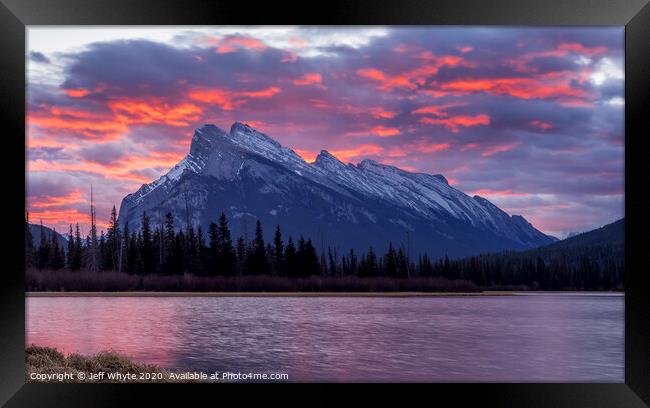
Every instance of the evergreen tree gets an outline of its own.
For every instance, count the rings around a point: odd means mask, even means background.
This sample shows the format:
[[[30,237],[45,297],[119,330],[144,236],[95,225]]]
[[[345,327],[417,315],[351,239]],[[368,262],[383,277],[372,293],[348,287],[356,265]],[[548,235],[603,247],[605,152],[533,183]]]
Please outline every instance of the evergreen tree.
[[[50,242],[47,240],[45,230],[41,219],[40,228],[40,240],[39,247],[37,253],[37,258],[36,263],[38,269],[45,269],[50,267]]]
[[[219,274],[230,276],[236,274],[236,257],[234,248],[232,242],[231,234],[228,225],[225,213],[222,212],[219,218],[219,224],[217,230],[217,253],[218,261],[217,266]]]
[[[238,273],[240,276],[246,273],[245,269],[247,256],[246,245],[244,237],[240,236],[237,241],[236,252]]]
[[[286,276],[284,261],[284,245],[282,239],[281,230],[279,225],[276,225],[276,228],[274,236],[273,247],[272,251],[273,257],[273,271],[275,275],[282,276]]]
[[[55,270],[62,269],[65,265],[65,257],[62,248],[60,248],[56,231],[56,229],[53,229],[52,237],[52,241],[50,247],[50,263],[49,267]]]
[[[389,243],[389,247],[387,252],[384,256],[383,261],[383,271],[386,276],[393,278],[397,276],[397,255],[391,243]]]
[[[164,247],[162,272],[165,274],[169,274],[182,273],[182,271],[178,271],[175,257],[178,256],[178,248],[175,247],[181,243],[177,243],[174,225],[174,218],[172,213],[168,212],[165,217],[165,228],[163,241]]]
[[[208,275],[215,275],[220,272],[219,257],[219,229],[217,224],[213,222],[210,222],[208,229],[209,246],[208,253]]]
[[[185,256],[184,249],[186,245],[185,240],[185,235],[181,229],[174,237],[174,243],[171,260],[171,274],[184,274],[186,271],[184,267],[185,265]]]
[[[199,258],[197,264],[197,274],[201,275],[205,275],[207,273],[208,257],[208,248],[207,248],[203,232],[201,225],[199,225],[197,229],[197,249]]]
[[[303,276],[321,275],[320,267],[316,250],[312,243],[310,239],[306,241],[304,246],[303,265],[302,264],[303,272]]]
[[[70,224],[69,227],[68,237],[67,248],[66,267],[70,270],[74,270],[73,267],[73,261],[75,254],[75,240],[74,240],[72,224]]]
[[[286,266],[286,272],[287,276],[291,278],[295,278],[299,276],[298,269],[298,262],[297,258],[296,249],[291,236],[290,235],[284,254],[284,258]]]
[[[262,227],[260,220],[257,220],[256,225],[255,237],[253,247],[253,269],[251,272],[254,274],[268,274],[270,271],[270,266],[267,259]]]
[[[121,249],[120,268],[121,271],[125,271],[131,273],[133,272],[128,270],[129,259],[128,261],[129,253],[129,246],[130,234],[129,230],[128,223],[125,223],[123,233],[121,240]]]
[[[192,226],[190,224],[187,229],[187,233],[185,251],[185,270],[189,273],[195,275],[199,275],[199,269],[198,264],[200,259],[196,235]]]
[[[108,256],[110,264],[108,269],[117,270],[119,269],[119,253],[121,245],[121,235],[117,217],[116,207],[113,205],[111,212],[109,223],[109,227],[106,236],[106,243]]]
[[[84,256],[83,251],[84,249],[82,245],[82,240],[80,232],[79,224],[77,223],[75,228],[74,245],[74,250],[72,258],[71,266],[71,270],[75,271],[80,270],[83,266],[83,262]]]
[[[145,211],[142,213],[141,226],[138,238],[139,250],[142,263],[142,269],[145,274],[150,274],[155,272],[155,260],[152,245],[152,235],[151,231],[150,220]]]
[[[29,212],[26,211],[25,216],[25,264],[26,268],[30,268],[30,267],[34,266],[35,262],[34,257],[34,247],[33,236],[29,224]]]
[[[402,247],[401,249],[400,247],[395,258],[396,264],[396,276],[399,278],[409,278],[409,261]]]

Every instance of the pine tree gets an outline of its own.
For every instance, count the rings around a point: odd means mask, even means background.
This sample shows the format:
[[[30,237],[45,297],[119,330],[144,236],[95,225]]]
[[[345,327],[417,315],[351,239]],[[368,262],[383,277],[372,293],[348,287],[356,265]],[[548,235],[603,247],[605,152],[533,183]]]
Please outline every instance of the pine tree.
[[[389,247],[383,259],[383,264],[384,274],[388,277],[393,278],[397,276],[397,258],[396,253],[393,247],[392,243],[389,243]]]
[[[33,235],[30,228],[29,223],[29,212],[25,211],[25,265],[27,269],[33,266],[35,262],[34,257],[34,248]]]
[[[284,258],[286,266],[286,273],[288,277],[293,278],[298,277],[298,262],[297,258],[296,249],[291,236],[289,236],[288,242],[284,254]]]
[[[219,237],[218,226],[215,222],[210,222],[208,229],[208,238],[209,242],[208,255],[208,275],[215,275],[220,272],[219,259]]]
[[[174,225],[174,218],[172,213],[168,212],[165,217],[165,226],[163,242],[164,243],[163,248],[164,252],[163,257],[163,263],[162,270],[163,274],[169,274],[182,273],[182,271],[178,271],[175,258],[178,254],[177,242]]]
[[[121,240],[120,253],[121,253],[119,271],[125,271],[130,274],[132,272],[128,270],[129,246],[130,233],[129,230],[128,223],[125,223],[123,233]]]
[[[174,237],[174,244],[172,253],[171,266],[171,274],[184,274],[186,271],[184,267],[185,263],[185,256],[184,249],[186,244],[185,241],[185,235],[181,229]]]
[[[119,270],[119,253],[121,245],[121,237],[120,230],[117,218],[116,206],[113,206],[111,212],[109,223],[109,227],[106,236],[106,243],[108,256],[110,264],[109,269],[115,270]]]
[[[246,272],[245,268],[247,255],[246,247],[246,243],[244,237],[240,236],[237,241],[237,245],[236,250],[237,261],[238,273],[240,276],[245,274]]]
[[[311,240],[309,238],[304,245],[303,266],[302,264],[303,272],[303,276],[307,277],[315,275],[321,275],[320,266],[317,253],[315,248],[313,245]]]
[[[139,244],[139,250],[142,263],[142,271],[146,274],[150,274],[155,272],[155,260],[152,248],[152,236],[150,224],[150,220],[146,212],[143,212],[141,221],[141,225],[138,242]]]
[[[72,224],[70,224],[69,227],[68,237],[67,248],[66,267],[70,270],[73,270],[73,261],[75,254],[75,242],[74,240]]]
[[[235,251],[233,247],[231,235],[225,214],[222,212],[219,218],[219,224],[217,230],[217,244],[218,270],[220,275],[234,275],[236,272],[236,258]]]
[[[187,233],[185,251],[185,269],[190,273],[194,275],[199,275],[199,269],[198,265],[199,259],[199,255],[196,235],[195,235],[193,227],[190,224],[187,229]]]
[[[284,261],[284,245],[282,239],[281,230],[279,225],[276,225],[276,230],[275,230],[273,246],[272,250],[273,258],[273,271],[275,275],[282,276],[286,276]]]
[[[82,240],[80,232],[79,224],[77,223],[75,228],[74,247],[74,252],[72,257],[71,270],[76,271],[81,269],[83,265],[83,260],[84,258]]]
[[[253,266],[254,270],[251,272],[254,274],[268,274],[270,270],[270,266],[267,259],[262,227],[260,220],[257,220],[256,225],[255,237],[254,241],[253,250],[254,257]]]
[[[62,269],[65,265],[65,259],[63,254],[62,256],[62,250],[59,246],[58,237],[55,229],[53,229],[52,237],[52,241],[50,247],[50,263],[49,267],[55,270]]]
[[[45,230],[41,219],[40,226],[40,240],[39,247],[37,253],[37,258],[36,263],[38,269],[45,269],[50,267],[50,244],[46,237]]]
[[[396,263],[396,276],[403,279],[408,278],[409,274],[409,261],[406,256],[402,247],[398,251],[395,259]]]
[[[197,245],[198,257],[197,274],[201,275],[205,275],[207,273],[207,269],[208,261],[207,262],[208,255],[208,251],[205,240],[203,232],[201,225],[199,225],[197,229]]]

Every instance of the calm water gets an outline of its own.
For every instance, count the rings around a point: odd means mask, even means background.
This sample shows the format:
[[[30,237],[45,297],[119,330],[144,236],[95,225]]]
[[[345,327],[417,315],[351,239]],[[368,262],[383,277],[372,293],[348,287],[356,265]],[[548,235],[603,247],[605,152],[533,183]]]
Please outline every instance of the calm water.
[[[137,360],[165,367],[224,372],[287,372],[290,381],[515,381],[624,382],[624,297],[620,295],[552,294],[491,297],[357,298],[157,297],[27,298],[27,343],[52,346],[64,351],[92,354],[109,348]]]

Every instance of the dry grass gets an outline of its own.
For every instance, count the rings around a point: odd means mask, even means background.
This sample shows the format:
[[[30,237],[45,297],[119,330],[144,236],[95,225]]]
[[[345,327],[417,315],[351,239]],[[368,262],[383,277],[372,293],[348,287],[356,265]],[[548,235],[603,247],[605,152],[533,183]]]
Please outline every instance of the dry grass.
[[[77,354],[71,354],[66,357],[63,353],[54,348],[31,345],[26,348],[26,382],[35,383],[50,382],[54,383],[65,382],[69,383],[90,382],[121,382],[121,381],[108,379],[107,374],[99,379],[89,379],[89,373],[113,373],[132,374],[136,376],[136,380],[127,380],[131,382],[203,382],[198,380],[177,380],[169,377],[171,373],[181,374],[179,372],[166,370],[156,366],[133,362],[128,358],[112,351],[101,352],[93,356],[84,356]],[[40,380],[31,378],[31,373],[42,374],[57,374],[70,373],[72,378],[61,381],[56,378]],[[141,380],[137,378],[140,373],[162,373],[162,379],[158,379],[158,375],[154,375],[152,379]],[[79,372],[86,376],[84,381],[79,380]]]
[[[217,276],[209,277],[189,275],[132,275],[110,271],[93,273],[87,272],[72,272],[64,270],[56,271],[31,269],[26,272],[26,291],[31,292],[155,292],[302,292],[306,293],[323,292],[353,292],[357,293],[408,292],[477,292],[481,291],[474,283],[464,280],[448,280],[443,278],[419,277],[404,279],[378,277],[374,278],[360,278],[355,276],[335,277],[324,277],[316,276],[295,279],[265,275],[233,277]]]

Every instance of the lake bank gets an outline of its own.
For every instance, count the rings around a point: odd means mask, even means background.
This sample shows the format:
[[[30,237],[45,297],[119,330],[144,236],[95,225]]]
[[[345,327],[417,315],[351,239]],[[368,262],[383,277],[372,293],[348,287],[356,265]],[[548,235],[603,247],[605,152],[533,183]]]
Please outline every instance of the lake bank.
[[[50,292],[26,292],[26,297],[429,297],[452,296],[456,297],[469,296],[512,296],[521,295],[521,292],[494,291],[482,292],[139,292],[135,291],[119,292]]]
[[[165,383],[174,382],[207,382],[189,379],[177,380],[183,376],[183,372],[168,370],[155,365],[136,362],[121,354],[111,351],[102,351],[96,354],[88,356],[72,353],[66,356],[56,348],[31,345],[25,348],[25,379],[27,383],[108,383],[137,382],[142,383],[161,382]]]

